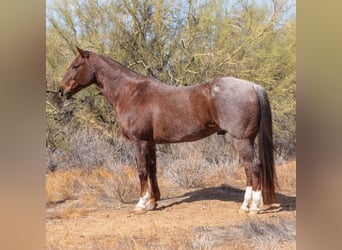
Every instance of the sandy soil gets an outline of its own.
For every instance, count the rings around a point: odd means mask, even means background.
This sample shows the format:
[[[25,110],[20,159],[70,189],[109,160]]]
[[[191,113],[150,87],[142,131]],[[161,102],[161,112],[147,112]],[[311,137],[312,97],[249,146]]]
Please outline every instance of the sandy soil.
[[[261,214],[254,216],[238,212],[242,201],[244,187],[241,181],[234,185],[224,184],[209,187],[188,189],[177,187],[169,183],[161,184],[162,199],[158,204],[158,208],[154,211],[138,214],[133,211],[135,204],[122,204],[114,200],[105,200],[93,203],[82,200],[68,200],[53,204],[47,204],[46,215],[46,243],[47,249],[277,249],[295,249],[295,234],[296,206],[295,189],[286,188],[277,195],[277,202]],[[273,232],[279,229],[278,234]]]

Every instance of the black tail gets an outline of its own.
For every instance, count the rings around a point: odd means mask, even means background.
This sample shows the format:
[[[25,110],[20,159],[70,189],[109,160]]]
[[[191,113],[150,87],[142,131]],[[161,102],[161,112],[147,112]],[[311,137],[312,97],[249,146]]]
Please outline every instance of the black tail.
[[[275,168],[273,150],[273,146],[272,117],[270,105],[267,94],[264,88],[263,88],[255,84],[255,89],[259,99],[260,109],[260,126],[258,139],[259,147],[259,157],[261,164],[262,171],[261,176],[261,183],[263,200],[264,204],[270,204],[274,201],[275,197],[275,188],[278,187],[277,178]]]

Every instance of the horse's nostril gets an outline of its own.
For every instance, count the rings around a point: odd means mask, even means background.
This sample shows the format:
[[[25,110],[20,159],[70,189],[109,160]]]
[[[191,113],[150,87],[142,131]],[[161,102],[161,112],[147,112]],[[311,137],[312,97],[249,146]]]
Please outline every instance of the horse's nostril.
[[[63,92],[62,88],[59,87],[58,90],[58,94],[59,92],[60,96],[63,96]]]

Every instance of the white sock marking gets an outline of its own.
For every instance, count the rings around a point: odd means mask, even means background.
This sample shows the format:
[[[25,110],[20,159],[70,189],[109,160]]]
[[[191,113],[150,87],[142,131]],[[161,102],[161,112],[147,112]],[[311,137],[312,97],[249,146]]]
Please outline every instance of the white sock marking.
[[[261,211],[260,206],[262,206],[262,192],[260,191],[253,191],[253,195],[251,207],[250,209],[254,211]]]
[[[136,208],[139,208],[146,209],[146,206],[150,198],[150,194],[148,190],[145,195],[142,197],[140,197],[139,201],[136,206]]]
[[[241,209],[247,211],[249,210],[249,205],[252,200],[252,188],[251,186],[247,186],[246,189],[244,196],[244,200],[240,208]]]
[[[251,186],[247,186],[246,189],[244,197],[245,202],[246,201],[251,201],[252,199],[252,188]]]

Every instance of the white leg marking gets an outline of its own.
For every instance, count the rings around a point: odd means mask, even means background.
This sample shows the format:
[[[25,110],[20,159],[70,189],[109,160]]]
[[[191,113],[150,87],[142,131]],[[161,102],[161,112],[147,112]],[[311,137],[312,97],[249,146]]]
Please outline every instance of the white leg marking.
[[[252,211],[253,211],[257,212],[261,210],[262,202],[262,195],[261,191],[253,191],[253,195],[252,202],[250,209]]]
[[[157,204],[156,203],[154,204],[151,203],[149,199],[146,204],[146,210],[151,211],[155,209]]]
[[[145,195],[142,197],[140,197],[139,201],[136,206],[135,209],[135,210],[139,211],[140,210],[145,210],[147,206],[147,204],[150,198],[150,194],[148,190]]]
[[[249,211],[249,205],[252,200],[252,188],[251,186],[247,186],[246,189],[244,196],[244,200],[240,208],[242,210],[243,210],[247,212]]]

